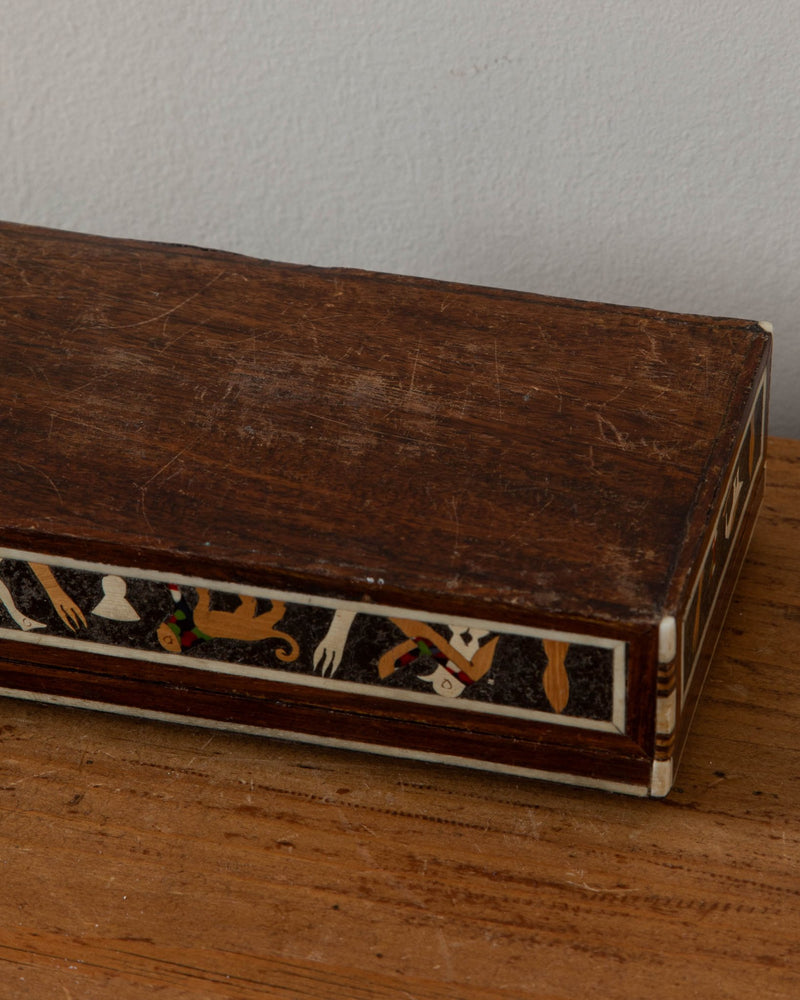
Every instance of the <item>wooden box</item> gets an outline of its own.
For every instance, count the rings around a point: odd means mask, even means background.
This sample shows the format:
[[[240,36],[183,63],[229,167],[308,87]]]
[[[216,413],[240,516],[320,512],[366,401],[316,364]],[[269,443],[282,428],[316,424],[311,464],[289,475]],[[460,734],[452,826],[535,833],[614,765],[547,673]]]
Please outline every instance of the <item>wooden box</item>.
[[[5,695],[247,731],[642,794],[665,795],[669,789],[762,496],[770,347],[769,325],[610,306],[381,274],[277,264],[219,252],[85,236],[7,224],[0,226],[0,435],[5,462],[0,487],[0,686]]]

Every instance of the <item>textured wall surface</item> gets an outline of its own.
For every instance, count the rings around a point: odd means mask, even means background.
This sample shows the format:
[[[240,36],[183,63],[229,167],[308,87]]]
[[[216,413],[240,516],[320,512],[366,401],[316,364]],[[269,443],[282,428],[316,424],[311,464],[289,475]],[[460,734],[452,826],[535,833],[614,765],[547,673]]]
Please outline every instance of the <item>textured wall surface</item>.
[[[0,218],[117,236],[201,244],[280,260],[370,268],[673,310],[772,320],[776,333],[771,432],[800,438],[800,86],[800,6],[792,0],[750,4],[723,0],[613,0],[137,0],[0,0]]]

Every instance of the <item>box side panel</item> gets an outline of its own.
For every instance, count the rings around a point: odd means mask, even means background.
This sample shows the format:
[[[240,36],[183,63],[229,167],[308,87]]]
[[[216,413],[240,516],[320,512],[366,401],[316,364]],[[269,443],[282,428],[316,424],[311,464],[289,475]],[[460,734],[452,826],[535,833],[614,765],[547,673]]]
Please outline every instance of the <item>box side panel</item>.
[[[669,792],[689,730],[755,524],[764,490],[768,386],[769,376],[765,369],[757,386],[733,460],[705,539],[703,551],[682,610],[675,622],[675,655],[659,665],[655,757],[652,793],[662,795]]]
[[[647,780],[647,758],[652,742],[649,651],[638,637],[517,626],[295,594],[5,549],[0,551],[0,688],[45,700],[57,698],[142,714],[159,713],[218,724],[420,756],[538,774],[572,775],[574,781],[610,781],[638,787]]]
[[[764,324],[752,324],[743,356],[736,362],[721,355],[717,360],[720,369],[708,375],[712,381],[732,364],[736,365],[737,378],[726,401],[725,412],[715,437],[707,443],[705,466],[695,479],[695,493],[676,555],[663,607],[677,617],[685,606],[689,592],[697,577],[698,567],[704,560],[713,535],[711,525],[726,507],[726,540],[733,523],[744,511],[748,499],[745,484],[753,480],[764,453],[772,344],[770,328]],[[734,482],[738,470],[741,482]]]

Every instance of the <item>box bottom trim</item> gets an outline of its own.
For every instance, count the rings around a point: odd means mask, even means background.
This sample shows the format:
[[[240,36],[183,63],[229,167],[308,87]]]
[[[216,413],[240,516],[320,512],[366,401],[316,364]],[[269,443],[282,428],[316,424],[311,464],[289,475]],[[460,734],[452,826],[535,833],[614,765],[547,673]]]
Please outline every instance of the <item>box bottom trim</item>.
[[[472,769],[601,790],[642,797],[656,793],[643,784],[637,784],[495,762],[446,754],[376,744],[231,722],[223,722],[191,715],[183,715],[138,707],[134,709],[125,706],[64,696],[0,687],[0,696],[37,703],[98,711],[135,718],[144,718],[152,721],[173,723],[315,745],[350,751],[365,752],[388,757],[422,761],[445,765],[467,767]]]

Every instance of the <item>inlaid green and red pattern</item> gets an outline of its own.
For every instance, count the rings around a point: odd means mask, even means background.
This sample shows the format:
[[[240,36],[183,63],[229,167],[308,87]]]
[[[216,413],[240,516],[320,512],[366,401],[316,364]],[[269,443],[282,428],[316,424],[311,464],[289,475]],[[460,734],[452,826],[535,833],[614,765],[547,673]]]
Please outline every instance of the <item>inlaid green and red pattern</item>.
[[[0,434],[5,462],[0,488],[0,692],[8,695],[234,729],[644,794],[668,793],[763,491],[770,341],[767,324],[595,304],[397,276],[271,263],[229,254],[0,224]]]

